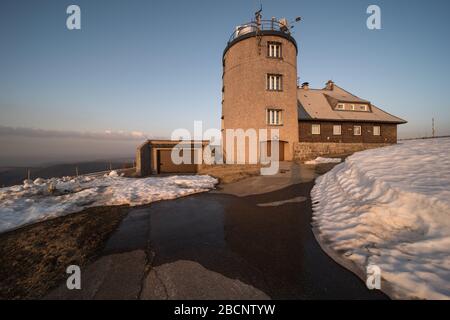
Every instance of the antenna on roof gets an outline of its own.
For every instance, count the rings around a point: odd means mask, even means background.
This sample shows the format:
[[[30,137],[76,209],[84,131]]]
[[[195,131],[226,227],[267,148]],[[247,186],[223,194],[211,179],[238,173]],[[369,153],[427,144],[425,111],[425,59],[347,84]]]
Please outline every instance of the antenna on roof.
[[[297,23],[301,21],[303,19],[299,16],[297,17],[293,20],[289,22],[290,26],[289,28],[292,29],[295,27],[294,23]]]
[[[262,2],[260,2],[260,9],[254,13],[256,14],[254,15],[261,14],[262,10]]]
[[[261,15],[262,9],[262,3],[260,3],[260,8],[259,10],[255,12],[256,31],[257,46],[258,48],[258,52],[259,56],[261,54],[262,40],[261,28],[262,18],[262,13]]]
[[[260,23],[261,25],[262,13],[261,15],[262,11],[262,3],[260,3],[260,8],[259,10],[255,12],[255,21],[259,27]]]

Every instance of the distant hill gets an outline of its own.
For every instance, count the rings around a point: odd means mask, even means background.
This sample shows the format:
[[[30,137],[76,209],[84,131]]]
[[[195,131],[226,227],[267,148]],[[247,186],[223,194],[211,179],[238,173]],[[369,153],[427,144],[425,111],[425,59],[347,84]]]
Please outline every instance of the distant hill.
[[[20,184],[27,178],[28,170],[30,170],[30,178],[34,180],[39,177],[43,178],[47,178],[67,176],[75,176],[77,166],[79,175],[114,169],[128,168],[133,166],[132,160],[120,162],[113,162],[99,161],[65,164],[61,164],[39,167],[0,167],[0,187],[5,187]]]

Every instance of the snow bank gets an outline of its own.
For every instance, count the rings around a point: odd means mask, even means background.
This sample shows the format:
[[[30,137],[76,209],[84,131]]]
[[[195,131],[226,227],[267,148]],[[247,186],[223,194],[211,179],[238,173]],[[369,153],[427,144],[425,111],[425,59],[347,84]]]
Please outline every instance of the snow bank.
[[[113,171],[105,176],[95,178],[84,176],[76,178],[67,177],[61,178],[26,180],[23,185],[4,188],[0,188],[0,232],[16,228],[22,225],[79,211],[88,207],[108,205],[119,205],[128,204],[132,206],[147,204],[159,200],[172,199],[191,194],[210,190],[218,183],[217,179],[207,176],[186,176],[152,177],[140,179],[120,177],[117,172]]]
[[[450,139],[433,139],[408,141],[397,145],[356,153],[324,175],[318,178],[312,192],[314,216],[313,225],[318,228],[320,241],[328,244],[339,254],[355,263],[364,271],[368,264],[377,264],[381,269],[383,278],[391,284],[394,291],[391,295],[400,298],[450,299]]]
[[[332,163],[340,163],[341,161],[341,159],[339,158],[329,158],[317,157],[316,159],[304,162],[306,163],[304,164],[317,165],[315,164]]]

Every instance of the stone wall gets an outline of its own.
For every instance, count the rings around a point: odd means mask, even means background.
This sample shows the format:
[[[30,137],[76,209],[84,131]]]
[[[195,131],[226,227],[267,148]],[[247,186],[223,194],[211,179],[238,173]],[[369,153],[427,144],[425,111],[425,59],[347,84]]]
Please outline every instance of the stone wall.
[[[347,155],[355,152],[364,150],[369,149],[382,147],[392,145],[385,143],[321,143],[317,142],[313,143],[303,142],[301,143],[296,143],[294,146],[294,158],[301,161],[310,160],[314,159],[319,156],[334,156]]]

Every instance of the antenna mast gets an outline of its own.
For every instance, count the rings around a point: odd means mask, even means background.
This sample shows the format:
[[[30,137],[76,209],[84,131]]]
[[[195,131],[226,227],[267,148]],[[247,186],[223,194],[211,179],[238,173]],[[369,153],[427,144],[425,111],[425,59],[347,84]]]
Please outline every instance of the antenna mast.
[[[262,36],[261,27],[262,13],[261,15],[262,9],[262,3],[260,4],[260,8],[259,10],[255,12],[256,31],[256,35],[258,50],[258,54],[261,55],[261,48]]]

